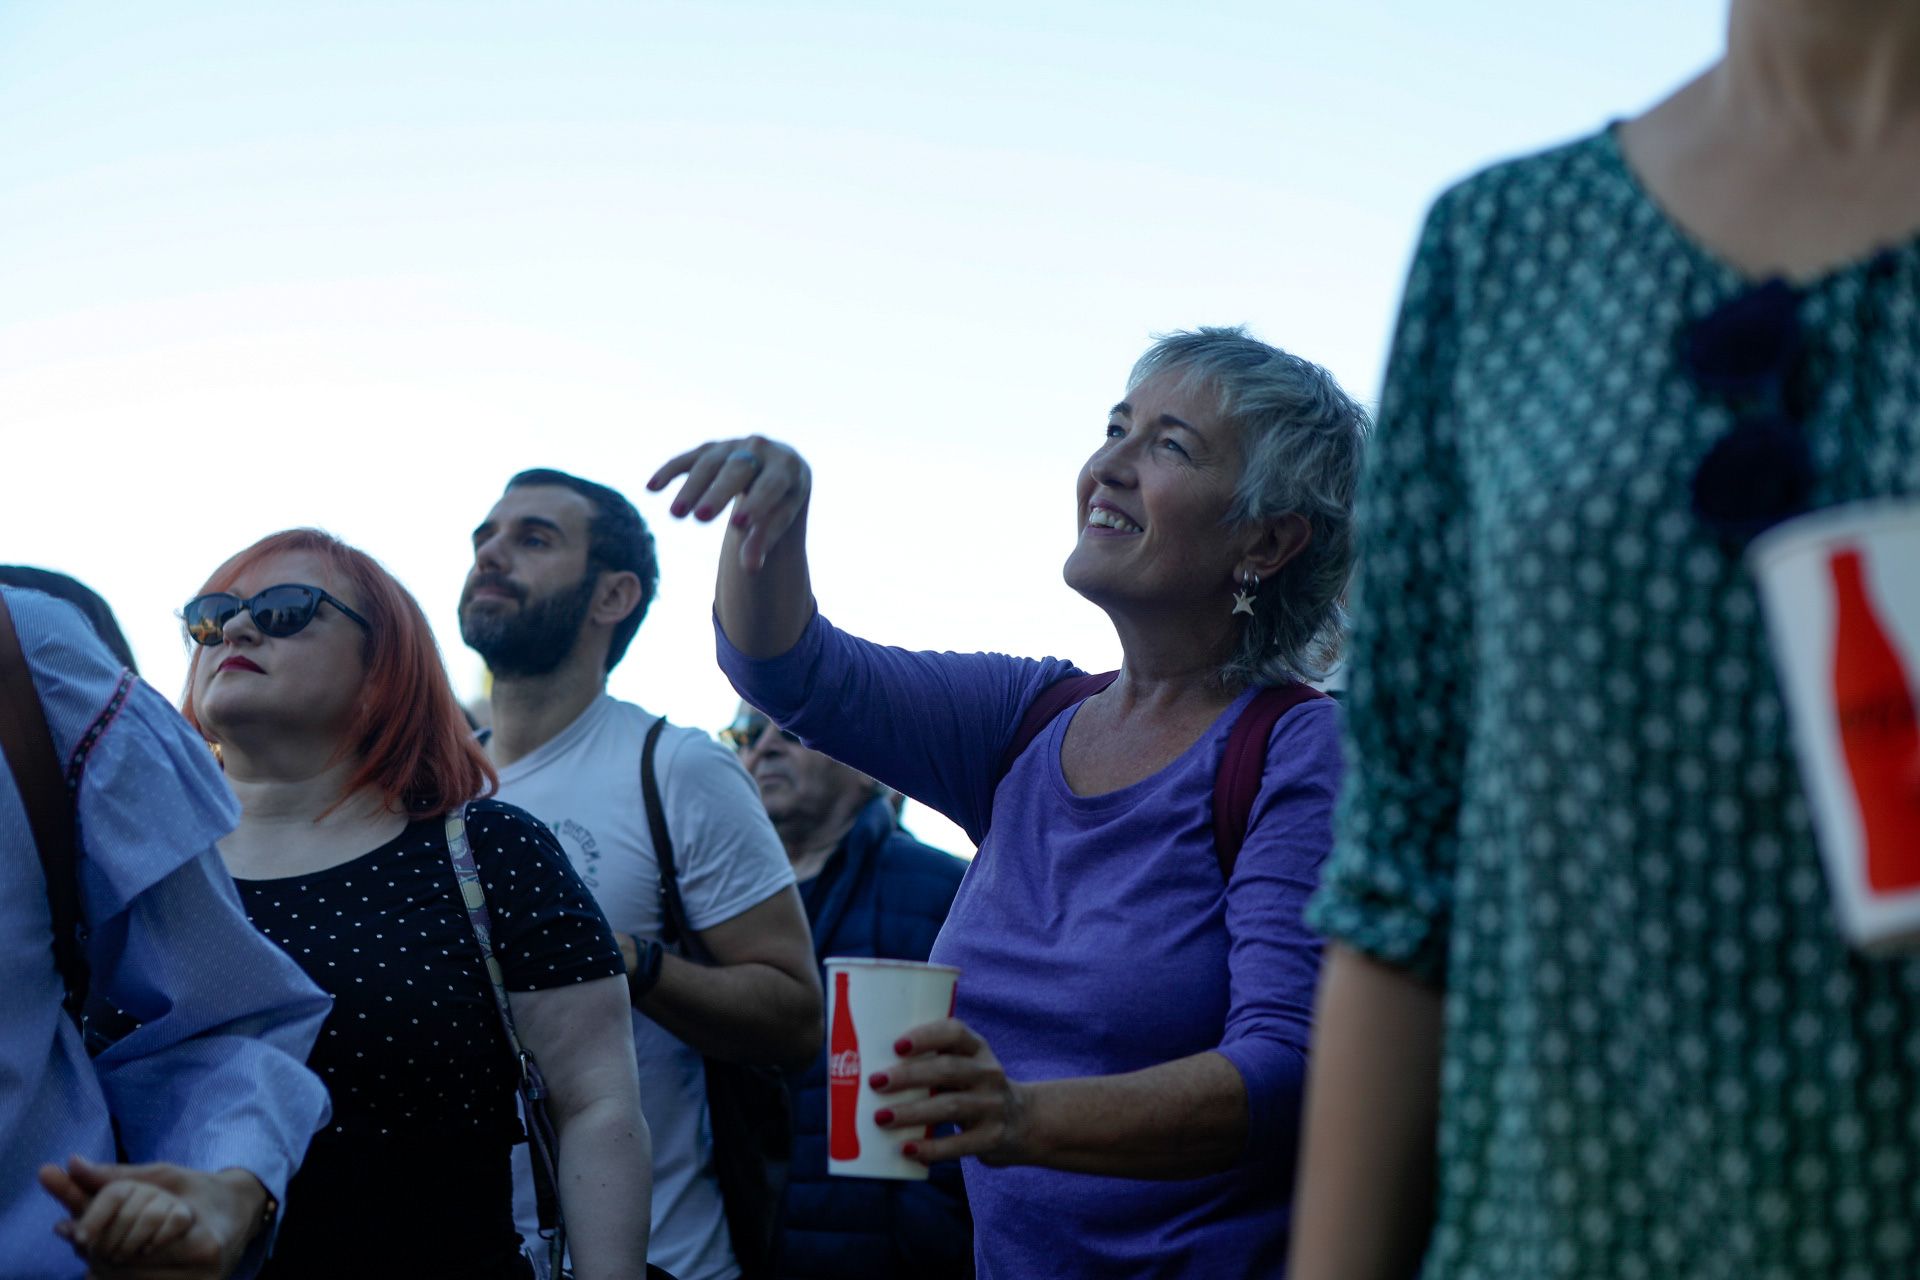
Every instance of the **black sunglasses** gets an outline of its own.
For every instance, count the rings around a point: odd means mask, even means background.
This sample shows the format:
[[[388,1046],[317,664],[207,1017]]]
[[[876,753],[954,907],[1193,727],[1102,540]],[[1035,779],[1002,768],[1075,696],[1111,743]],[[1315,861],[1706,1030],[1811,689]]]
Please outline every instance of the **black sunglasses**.
[[[1805,347],[1799,314],[1801,292],[1777,277],[1739,294],[1688,326],[1683,336],[1681,363],[1701,390],[1722,397],[1735,406],[1735,426],[1715,442],[1697,466],[1691,482],[1691,507],[1699,521],[1732,544],[1742,544],[1776,523],[1807,510],[1815,476],[1813,460],[1788,385]]]
[[[737,753],[744,752],[758,742],[771,723],[768,717],[756,714],[739,718],[718,733],[719,740]],[[797,735],[782,729],[778,731],[781,738],[787,742],[797,744],[800,740]]]
[[[223,642],[226,623],[245,609],[258,629],[267,636],[282,638],[298,633],[311,623],[320,604],[326,602],[370,633],[372,625],[337,598],[317,587],[291,583],[272,586],[244,599],[232,593],[220,592],[198,596],[183,607],[181,615],[190,639],[203,646],[217,646]]]

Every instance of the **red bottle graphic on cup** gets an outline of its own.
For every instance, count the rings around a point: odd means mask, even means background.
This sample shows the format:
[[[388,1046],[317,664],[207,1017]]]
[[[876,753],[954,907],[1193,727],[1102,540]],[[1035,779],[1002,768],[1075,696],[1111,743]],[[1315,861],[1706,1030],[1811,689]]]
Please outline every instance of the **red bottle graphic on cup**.
[[[1880,894],[1920,886],[1920,720],[1916,716],[1915,692],[1900,655],[1888,635],[1869,592],[1860,550],[1847,546],[1830,555],[1836,610],[1833,674],[1834,701],[1843,756],[1859,807],[1868,887]]]
[[[849,1005],[847,971],[835,972],[834,1010],[828,1045],[829,1117],[829,1158],[838,1161],[856,1160],[861,1155],[857,1129],[857,1111],[860,1088],[860,1060],[858,1040]]]

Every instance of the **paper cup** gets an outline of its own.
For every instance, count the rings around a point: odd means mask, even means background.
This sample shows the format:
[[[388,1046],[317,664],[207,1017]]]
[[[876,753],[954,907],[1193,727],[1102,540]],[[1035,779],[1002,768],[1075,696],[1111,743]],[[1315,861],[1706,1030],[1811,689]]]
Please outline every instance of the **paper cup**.
[[[904,1033],[917,1026],[947,1017],[952,1013],[959,970],[955,967],[886,959],[830,957],[824,961],[828,976],[829,1173],[840,1176],[925,1180],[928,1167],[901,1154],[901,1147],[913,1137],[909,1130],[884,1130],[872,1120],[876,1110],[926,1098],[928,1090],[910,1090],[878,1095],[869,1084],[871,1075],[900,1061],[892,1046]]]
[[[1791,718],[1796,751],[1827,876],[1845,937],[1864,951],[1900,950],[1920,945],[1920,717],[1920,503],[1901,501],[1856,504],[1795,519],[1757,538],[1747,558],[1760,583],[1775,660]]]

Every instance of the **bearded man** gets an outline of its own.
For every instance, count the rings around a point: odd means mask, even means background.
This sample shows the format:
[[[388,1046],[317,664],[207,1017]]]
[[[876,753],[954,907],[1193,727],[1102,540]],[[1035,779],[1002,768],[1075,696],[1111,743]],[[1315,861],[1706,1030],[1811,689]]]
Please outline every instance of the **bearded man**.
[[[606,693],[607,675],[626,653],[657,590],[658,570],[651,536],[631,502],[611,488],[550,469],[518,473],[473,535],[474,560],[459,607],[463,640],[486,661],[493,677],[488,751],[500,774],[500,797],[537,815],[554,831],[614,930],[627,961],[642,1104],[652,1134],[655,1164],[651,1259],[682,1280],[727,1280],[742,1275],[713,1166],[702,1057],[788,1067],[810,1061],[822,1041],[822,1000],[808,925],[783,846],[762,807],[756,786],[731,753],[698,730],[664,725],[655,748],[654,770],[689,927],[717,964],[694,964],[664,946],[661,878],[642,782],[642,745],[660,717]],[[530,1171],[516,1155],[516,1216],[527,1239],[536,1225]]]

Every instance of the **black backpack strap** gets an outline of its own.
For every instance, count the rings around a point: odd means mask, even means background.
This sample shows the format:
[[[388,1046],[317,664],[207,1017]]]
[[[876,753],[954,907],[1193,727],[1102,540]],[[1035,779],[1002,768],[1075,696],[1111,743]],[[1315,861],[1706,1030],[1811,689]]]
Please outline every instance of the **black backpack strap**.
[[[1097,674],[1078,673],[1065,676],[1044,687],[1029,704],[1011,742],[999,761],[994,780],[995,789],[1010,771],[1014,763],[1053,720],[1063,712],[1110,686],[1119,674],[1117,670]]]
[[[769,1260],[773,1254],[791,1150],[791,1110],[780,1073],[775,1069],[728,1062],[703,1055],[707,1110],[712,1142],[711,1165],[720,1189],[730,1240],[745,1277],[770,1275]],[[679,939],[682,954],[691,961],[711,966],[717,962],[689,925],[655,767],[656,748],[667,722],[663,717],[648,730],[642,750],[641,785],[661,883],[664,943]],[[649,1280],[665,1275],[649,1265]]]
[[[0,594],[0,744],[27,817],[43,871],[52,918],[54,960],[65,990],[64,1007],[76,1023],[80,1021],[90,977],[82,943],[77,859],[78,855],[74,790],[62,773],[58,753],[4,597]]]
[[[679,884],[676,858],[659,788],[655,764],[656,748],[667,722],[661,716],[649,729],[643,744],[641,767],[642,795],[658,869],[662,902],[662,942],[670,945],[677,940],[688,958],[709,965],[714,961],[691,929]]]
[[[1263,779],[1265,758],[1272,729],[1287,712],[1305,702],[1327,696],[1304,683],[1292,682],[1260,690],[1241,712],[1230,731],[1215,782],[1213,802],[1215,846],[1224,881],[1230,879],[1247,832],[1253,805]]]

